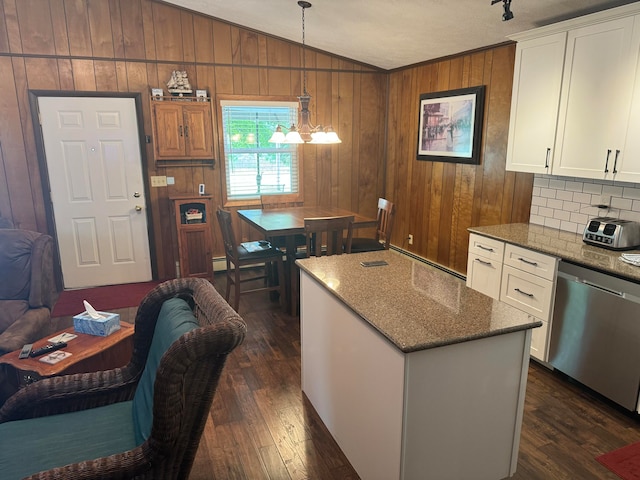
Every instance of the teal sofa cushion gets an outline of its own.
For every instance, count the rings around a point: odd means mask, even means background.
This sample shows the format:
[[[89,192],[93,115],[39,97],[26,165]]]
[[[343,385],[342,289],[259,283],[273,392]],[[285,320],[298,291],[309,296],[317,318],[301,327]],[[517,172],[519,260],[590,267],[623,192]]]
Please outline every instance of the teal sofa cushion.
[[[0,477],[4,480],[15,480],[45,470],[69,464],[111,455],[129,450],[137,446],[131,420],[132,401],[128,401],[82,411],[10,422],[0,424]]]
[[[173,298],[164,302],[157,320],[155,330],[145,368],[139,381],[133,401],[133,420],[136,443],[141,444],[150,437],[153,418],[153,403],[154,385],[156,374],[161,358],[172,343],[185,333],[199,326],[197,321],[189,306],[183,299]]]

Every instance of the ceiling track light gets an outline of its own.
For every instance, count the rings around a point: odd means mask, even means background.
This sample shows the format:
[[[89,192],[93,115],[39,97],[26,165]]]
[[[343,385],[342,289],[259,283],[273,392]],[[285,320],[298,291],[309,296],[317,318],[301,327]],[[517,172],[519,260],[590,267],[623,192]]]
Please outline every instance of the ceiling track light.
[[[296,125],[291,125],[288,129],[288,133],[283,133],[284,126],[278,125],[275,131],[269,141],[271,143],[282,143],[293,144],[300,143],[323,144],[333,144],[342,143],[336,132],[329,126],[324,128],[320,125],[315,126],[311,123],[309,105],[311,98],[306,89],[307,81],[306,65],[305,20],[305,9],[311,8],[312,4],[307,1],[297,1],[302,10],[302,48],[303,70],[303,93],[298,98],[300,105],[300,122]]]
[[[511,0],[491,0],[491,5],[493,5],[497,3],[503,2],[503,6],[504,12],[502,16],[502,21],[506,21],[510,20],[514,18],[514,16],[510,9]]]

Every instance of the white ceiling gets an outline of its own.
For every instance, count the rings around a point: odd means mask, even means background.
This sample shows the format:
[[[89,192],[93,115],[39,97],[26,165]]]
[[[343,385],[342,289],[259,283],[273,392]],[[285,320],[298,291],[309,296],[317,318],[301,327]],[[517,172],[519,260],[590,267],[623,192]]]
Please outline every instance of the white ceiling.
[[[510,6],[515,18],[502,22],[503,3],[491,5],[491,0],[312,0],[312,7],[305,10],[305,41],[308,46],[384,69],[393,69],[508,41],[507,35],[624,4],[635,3],[630,0],[513,0]],[[300,43],[302,39],[301,9],[295,0],[164,0],[170,3],[226,21]]]

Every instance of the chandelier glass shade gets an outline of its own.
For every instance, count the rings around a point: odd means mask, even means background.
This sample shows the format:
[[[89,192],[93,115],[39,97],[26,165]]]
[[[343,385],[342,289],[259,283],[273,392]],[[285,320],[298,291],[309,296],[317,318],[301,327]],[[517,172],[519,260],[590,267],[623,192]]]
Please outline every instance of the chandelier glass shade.
[[[301,143],[320,144],[333,144],[342,143],[336,132],[329,126],[323,128],[322,125],[315,126],[311,123],[309,105],[311,98],[306,89],[306,80],[307,78],[305,60],[305,9],[309,8],[313,5],[306,1],[298,1],[298,5],[302,8],[302,45],[303,67],[303,93],[298,98],[300,105],[300,116],[298,124],[287,127],[278,125],[275,131],[269,140],[270,143],[274,143],[297,144]],[[286,134],[283,129],[288,130]]]

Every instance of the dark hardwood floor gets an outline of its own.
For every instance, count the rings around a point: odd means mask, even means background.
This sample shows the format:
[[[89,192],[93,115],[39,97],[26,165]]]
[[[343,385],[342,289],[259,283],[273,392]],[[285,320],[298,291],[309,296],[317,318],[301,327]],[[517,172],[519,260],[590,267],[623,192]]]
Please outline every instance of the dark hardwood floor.
[[[267,292],[241,296],[240,313],[247,323],[248,333],[245,342],[230,355],[218,389],[189,480],[225,479],[270,480],[306,479],[321,480],[342,480],[359,478],[300,390],[300,342],[299,319],[283,313],[276,302],[270,302]],[[512,478],[518,480],[581,479],[619,479],[596,461],[596,456],[640,440],[640,423],[638,419],[576,384],[532,361],[530,368],[517,472]],[[224,294],[224,275],[216,274],[216,288]],[[124,320],[133,319],[134,309],[120,311]]]

